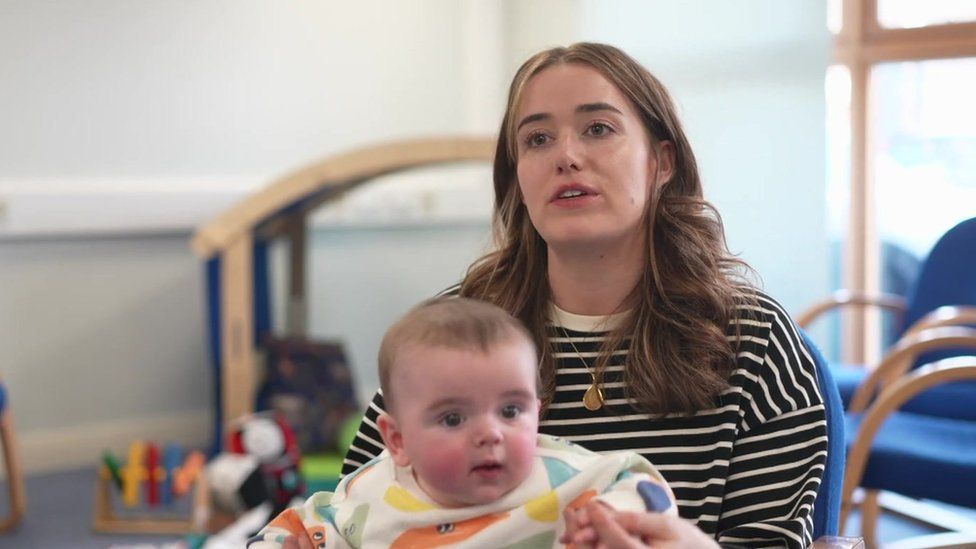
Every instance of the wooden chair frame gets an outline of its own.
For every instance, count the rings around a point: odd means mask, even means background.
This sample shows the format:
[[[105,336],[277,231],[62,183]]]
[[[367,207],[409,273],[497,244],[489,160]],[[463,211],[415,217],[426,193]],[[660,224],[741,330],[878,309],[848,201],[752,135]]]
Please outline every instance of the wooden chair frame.
[[[807,328],[815,320],[826,313],[842,307],[856,307],[860,308],[871,307],[878,307],[882,309],[891,311],[899,315],[903,315],[907,308],[906,300],[900,296],[892,294],[873,294],[848,290],[837,290],[828,297],[812,305],[795,317],[795,321],[800,327]]]
[[[929,351],[945,348],[971,348],[976,354],[976,329],[947,325],[940,322],[965,318],[974,311],[971,307],[961,315],[951,310],[936,311],[921,320],[934,327],[916,329],[906,334],[885,358],[872,371],[856,392],[849,406],[850,413],[865,413],[853,444],[849,449],[844,481],[842,511],[840,520],[842,530],[855,502],[855,491],[863,476],[874,438],[887,418],[904,404],[923,391],[937,385],[954,381],[976,380],[976,356],[962,356],[945,359],[908,371],[919,355]],[[861,502],[861,532],[869,547],[877,546],[876,528],[882,502],[881,493],[875,490],[864,490]],[[910,547],[959,547],[976,545],[976,536],[954,532],[918,538],[896,545],[906,549]],[[936,515],[911,513],[911,515],[923,521],[945,527],[947,522]],[[880,394],[872,401],[875,391]]]
[[[910,326],[876,366],[867,365],[869,375],[855,393],[849,406],[849,411],[857,413],[864,410],[877,390],[887,387],[906,373],[921,354],[930,351],[957,346],[954,338],[961,338],[958,347],[968,347],[967,332],[930,332],[925,335],[919,335],[931,329],[976,325],[976,306],[941,306],[925,315]],[[904,299],[890,294],[869,294],[840,290],[828,298],[815,304],[796,317],[797,324],[805,330],[814,321],[827,312],[844,307],[878,307],[901,314],[905,311]]]
[[[823,315],[836,309],[848,307],[855,307],[860,308],[875,307],[901,315],[905,313],[907,306],[904,298],[893,294],[870,294],[845,290],[838,290],[825,299],[812,305],[796,316],[796,321],[799,326],[806,329],[816,320]],[[941,306],[925,315],[906,329],[902,337],[932,327],[955,325],[967,325],[976,324],[976,307],[970,306]]]
[[[851,399],[848,409],[850,413],[859,413],[865,411],[872,401],[874,394],[885,390],[905,377],[912,365],[919,356],[927,352],[943,349],[954,349],[965,348],[972,349],[976,354],[976,329],[952,325],[941,325],[933,327],[914,330],[901,339],[878,365],[870,369],[868,376],[857,389]]]
[[[26,500],[23,474],[12,416],[8,401],[6,410],[0,410],[0,442],[3,448],[3,457],[5,465],[8,489],[9,513],[0,520],[0,532],[11,530],[20,523],[26,511]]]

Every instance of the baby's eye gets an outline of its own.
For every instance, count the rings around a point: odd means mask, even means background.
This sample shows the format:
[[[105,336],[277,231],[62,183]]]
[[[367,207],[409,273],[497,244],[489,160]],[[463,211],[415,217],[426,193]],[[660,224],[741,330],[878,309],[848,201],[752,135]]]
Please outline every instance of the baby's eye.
[[[458,413],[448,413],[441,418],[440,423],[447,427],[456,427],[463,422],[463,417]]]
[[[519,416],[522,411],[520,406],[514,405],[508,405],[503,407],[501,411],[502,416],[507,419],[513,419]]]
[[[594,123],[587,128],[587,134],[598,137],[605,136],[613,131],[611,127],[603,123],[598,122]]]
[[[546,144],[549,140],[549,136],[543,133],[535,132],[528,135],[525,140],[525,145],[530,148],[534,147],[538,147]]]

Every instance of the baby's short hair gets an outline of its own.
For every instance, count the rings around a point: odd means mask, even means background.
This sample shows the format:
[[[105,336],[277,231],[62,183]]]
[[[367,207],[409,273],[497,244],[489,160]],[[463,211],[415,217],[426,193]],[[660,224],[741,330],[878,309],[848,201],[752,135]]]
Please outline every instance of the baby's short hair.
[[[530,333],[521,322],[502,309],[486,302],[460,297],[440,297],[425,301],[413,308],[388,329],[380,346],[378,360],[380,383],[387,410],[391,409],[393,394],[391,386],[392,373],[397,354],[405,345],[415,345],[466,350],[478,350],[487,353],[500,343],[522,340],[537,354],[536,346]]]

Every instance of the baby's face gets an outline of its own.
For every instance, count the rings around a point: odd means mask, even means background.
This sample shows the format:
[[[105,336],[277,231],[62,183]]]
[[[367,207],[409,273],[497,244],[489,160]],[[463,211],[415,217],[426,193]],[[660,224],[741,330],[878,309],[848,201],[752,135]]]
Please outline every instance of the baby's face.
[[[487,354],[474,350],[406,346],[398,355],[391,381],[394,388],[396,421],[403,451],[390,450],[398,465],[412,465],[419,484],[432,499],[443,506],[454,507],[489,503],[506,494],[521,483],[530,473],[534,463],[539,404],[537,398],[535,353],[529,344],[518,339],[497,344]]]

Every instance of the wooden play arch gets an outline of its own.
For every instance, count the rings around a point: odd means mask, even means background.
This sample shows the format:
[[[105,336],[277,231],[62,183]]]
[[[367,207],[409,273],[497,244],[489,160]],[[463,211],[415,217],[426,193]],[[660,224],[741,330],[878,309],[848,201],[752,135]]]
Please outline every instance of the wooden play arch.
[[[248,196],[201,227],[192,237],[192,248],[206,262],[210,342],[216,377],[216,440],[218,445],[224,425],[236,418],[253,411],[257,379],[255,347],[261,336],[271,329],[267,250],[270,240],[286,238],[290,267],[286,324],[291,334],[304,334],[307,308],[305,282],[308,215],[317,208],[378,177],[410,169],[462,162],[491,162],[495,148],[495,139],[486,137],[445,137],[406,140],[375,145],[333,156],[298,169]]]

